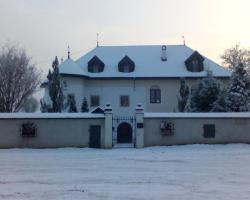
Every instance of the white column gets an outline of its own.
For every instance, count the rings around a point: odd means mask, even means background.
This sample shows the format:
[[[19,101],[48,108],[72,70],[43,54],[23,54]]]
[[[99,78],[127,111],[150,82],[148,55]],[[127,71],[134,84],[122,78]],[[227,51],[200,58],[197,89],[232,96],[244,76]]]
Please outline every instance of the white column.
[[[135,110],[136,124],[136,148],[143,148],[144,146],[144,110],[141,104],[138,104]]]
[[[103,147],[107,149],[112,148],[112,114],[113,116],[112,112],[112,108],[110,104],[106,104],[104,111],[105,111],[105,122],[104,139],[104,143]]]

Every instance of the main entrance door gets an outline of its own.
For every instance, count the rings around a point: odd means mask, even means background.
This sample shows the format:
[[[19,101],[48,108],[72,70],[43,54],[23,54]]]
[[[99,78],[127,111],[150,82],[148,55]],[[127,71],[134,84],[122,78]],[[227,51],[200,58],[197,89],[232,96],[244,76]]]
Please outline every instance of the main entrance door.
[[[133,133],[131,125],[129,123],[123,122],[125,123],[122,123],[118,126],[117,131],[117,143],[132,143],[132,141]]]
[[[135,120],[134,116],[113,116],[112,127],[113,125],[113,147],[133,147],[135,143]]]

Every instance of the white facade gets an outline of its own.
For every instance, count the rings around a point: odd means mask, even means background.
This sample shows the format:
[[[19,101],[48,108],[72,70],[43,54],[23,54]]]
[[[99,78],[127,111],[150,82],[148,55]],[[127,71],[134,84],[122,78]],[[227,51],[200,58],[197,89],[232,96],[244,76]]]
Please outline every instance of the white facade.
[[[200,78],[206,76],[207,70],[212,71],[214,76],[226,81],[231,73],[217,64],[186,46],[182,45],[173,45],[167,46],[154,45],[150,46],[123,46],[97,47],[82,57],[75,61],[71,59],[67,60],[59,66],[59,71],[62,76],[62,84],[64,88],[64,95],[74,94],[78,110],[80,113],[83,98],[86,97],[91,111],[97,106],[91,106],[91,96],[99,96],[99,106],[104,107],[109,102],[112,106],[114,116],[130,116],[134,115],[135,108],[138,103],[142,104],[146,112],[173,112],[177,111],[177,100],[176,95],[178,94],[180,86],[180,78],[186,78],[187,84],[191,86]],[[195,65],[194,71],[190,71],[186,62],[189,58],[194,60]],[[160,96],[156,91],[154,95],[159,99],[152,99],[152,93],[150,97],[150,90],[157,87],[160,91]],[[45,86],[45,99],[49,103],[49,95]],[[121,97],[126,99],[125,106],[121,104]],[[201,68],[197,68],[197,63],[201,66]],[[164,53],[164,59],[161,57]],[[129,98],[128,103],[126,98]],[[100,66],[100,73],[98,71]]]

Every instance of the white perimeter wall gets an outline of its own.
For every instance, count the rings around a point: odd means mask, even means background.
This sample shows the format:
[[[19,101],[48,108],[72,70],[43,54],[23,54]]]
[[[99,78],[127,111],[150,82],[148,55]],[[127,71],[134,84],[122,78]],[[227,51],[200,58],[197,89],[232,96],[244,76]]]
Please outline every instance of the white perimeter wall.
[[[175,118],[167,117],[161,117],[163,118],[155,117],[150,117],[144,118],[144,146],[168,145],[187,144],[206,144],[241,143],[250,143],[250,116],[242,118],[234,117],[229,118],[230,114],[226,117],[210,117],[193,118],[187,115],[186,114],[186,118],[182,118],[174,117]],[[174,123],[175,129],[173,136],[166,136],[162,135],[160,128],[161,124],[164,121],[170,122]],[[204,138],[204,131],[203,126],[206,124],[215,124],[215,138]]]
[[[7,118],[3,119],[0,119],[0,148],[47,148],[70,147],[89,147],[89,129],[90,125],[101,125],[101,142],[103,145],[104,139],[104,118],[62,118],[52,119],[41,118],[31,119],[33,118],[25,119],[20,119]],[[34,122],[37,126],[37,136],[33,138],[23,138],[21,135],[21,125],[27,122]]]

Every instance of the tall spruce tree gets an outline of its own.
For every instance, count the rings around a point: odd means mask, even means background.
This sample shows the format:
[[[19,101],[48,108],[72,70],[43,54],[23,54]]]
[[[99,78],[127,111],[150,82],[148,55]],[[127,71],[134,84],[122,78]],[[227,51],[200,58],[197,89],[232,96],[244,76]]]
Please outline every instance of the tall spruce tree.
[[[179,95],[177,95],[178,103],[178,111],[181,112],[185,112],[189,96],[189,88],[186,83],[185,79],[181,79],[181,84],[179,92]]]
[[[51,73],[50,69],[47,77],[48,79],[48,83],[49,95],[51,99],[52,103],[52,112],[62,112],[64,98],[61,86],[59,70],[58,66],[59,64],[58,59],[56,56],[55,59],[52,64],[53,71]]]
[[[198,84],[193,87],[190,100],[189,111],[194,112],[209,112],[212,110],[214,102],[218,99],[218,96],[220,92],[220,85],[218,81],[213,77],[212,72],[208,71],[207,73],[207,77],[204,78],[199,81]]]
[[[249,77],[245,68],[243,64],[241,62],[239,65],[234,68],[231,79],[231,83],[228,90],[227,103],[228,111],[233,112],[244,112],[249,110],[248,104],[249,104],[250,84],[250,82]]]
[[[81,108],[81,112],[89,112],[88,103],[86,97],[84,97]]]

